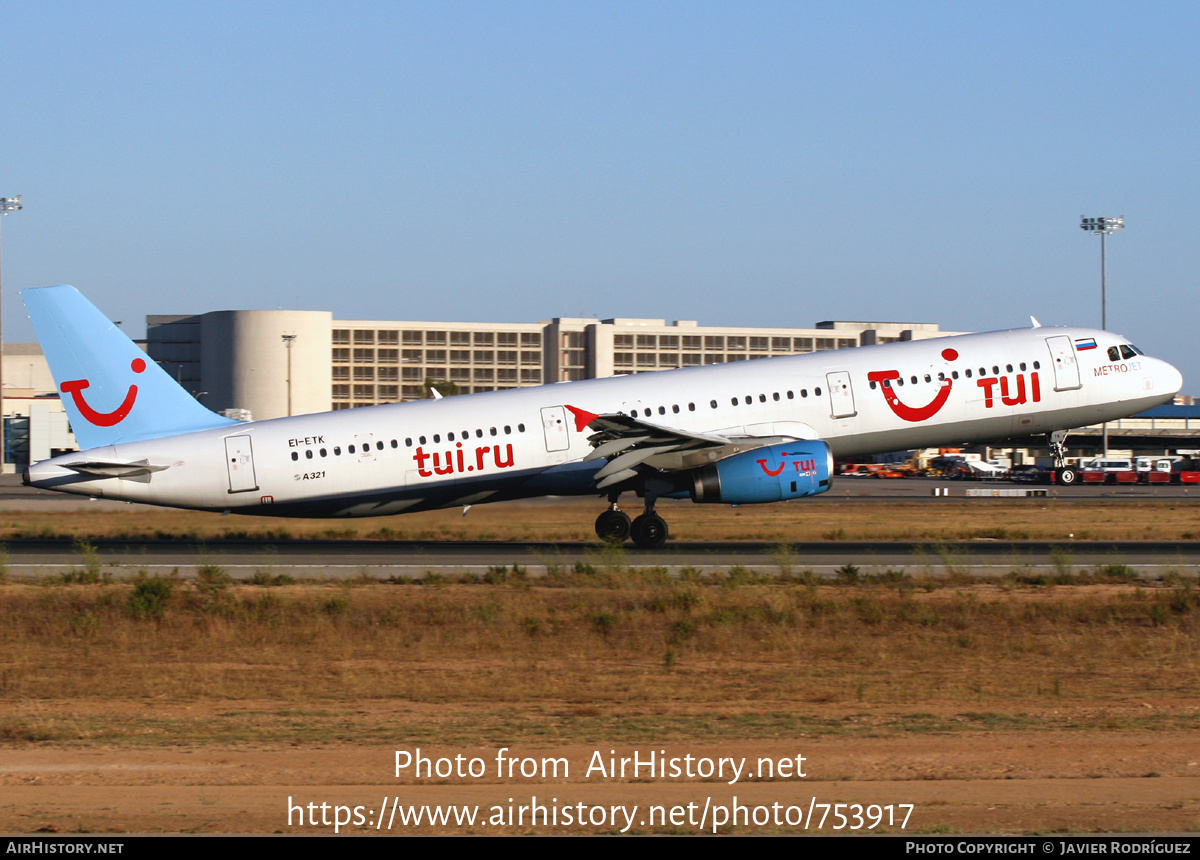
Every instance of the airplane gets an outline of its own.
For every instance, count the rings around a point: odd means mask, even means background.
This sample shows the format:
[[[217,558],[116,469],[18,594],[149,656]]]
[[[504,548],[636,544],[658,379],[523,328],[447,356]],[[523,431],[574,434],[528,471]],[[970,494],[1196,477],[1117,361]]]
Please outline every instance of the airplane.
[[[24,472],[25,485],[91,497],[218,512],[291,517],[367,517],[551,495],[595,495],[609,502],[594,524],[599,538],[651,549],[668,539],[668,526],[655,509],[660,498],[735,505],[784,501],[817,495],[829,490],[834,458],[1049,434],[1059,484],[1074,483],[1077,474],[1063,460],[1068,430],[1130,416],[1171,400],[1183,385],[1179,371],[1108,331],[1063,327],[1034,327],[778,357],[246,422],[209,412],[71,286],[25,289],[23,296],[81,450],[32,464]],[[644,511],[633,520],[617,504],[625,492],[644,498]]]

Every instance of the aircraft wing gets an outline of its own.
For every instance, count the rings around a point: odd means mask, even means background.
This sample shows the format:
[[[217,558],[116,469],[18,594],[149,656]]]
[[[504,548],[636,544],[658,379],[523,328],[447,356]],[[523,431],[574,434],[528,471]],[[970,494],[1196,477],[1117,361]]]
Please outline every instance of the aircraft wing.
[[[619,413],[598,415],[572,406],[566,406],[575,417],[577,429],[585,428],[597,431],[587,439],[594,448],[583,460],[609,460],[593,477],[599,490],[636,476],[641,466],[666,471],[679,471],[718,461],[742,452],[788,441],[794,437],[727,436],[718,434],[692,432],[656,424]]]

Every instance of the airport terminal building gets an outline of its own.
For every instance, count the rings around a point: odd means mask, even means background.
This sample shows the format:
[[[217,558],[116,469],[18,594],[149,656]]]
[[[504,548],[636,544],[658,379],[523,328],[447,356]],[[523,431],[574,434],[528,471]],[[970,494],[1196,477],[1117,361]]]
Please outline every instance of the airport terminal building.
[[[208,408],[240,418],[260,419],[428,398],[427,383],[464,394],[585,379],[952,335],[931,323],[826,321],[810,329],[707,327],[688,320],[559,318],[534,323],[497,323],[334,320],[330,312],[280,311],[221,311],[194,316],[148,315],[146,352]]]

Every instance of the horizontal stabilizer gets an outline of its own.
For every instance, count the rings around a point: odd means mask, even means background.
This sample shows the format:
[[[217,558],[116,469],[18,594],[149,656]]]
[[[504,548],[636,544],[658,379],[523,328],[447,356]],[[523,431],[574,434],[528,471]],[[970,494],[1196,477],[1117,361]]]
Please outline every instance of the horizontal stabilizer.
[[[90,460],[61,464],[65,467],[75,471],[100,477],[125,479],[148,483],[152,473],[166,470],[170,466],[149,464],[147,460],[125,463],[127,462]]]

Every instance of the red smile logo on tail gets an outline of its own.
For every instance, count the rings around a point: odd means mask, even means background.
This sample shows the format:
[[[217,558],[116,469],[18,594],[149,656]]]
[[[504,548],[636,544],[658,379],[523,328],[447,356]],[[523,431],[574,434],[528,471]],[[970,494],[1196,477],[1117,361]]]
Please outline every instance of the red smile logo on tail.
[[[920,407],[912,407],[902,402],[896,393],[896,388],[889,384],[891,380],[900,379],[901,375],[897,370],[868,372],[869,381],[879,383],[881,390],[888,405],[896,416],[908,422],[919,422],[931,418],[943,407],[948,398],[953,384],[951,379],[947,377],[940,381],[938,392],[928,404]],[[940,353],[945,361],[955,361],[958,356],[957,350],[946,348]]]
[[[85,379],[63,382],[60,387],[61,392],[71,394],[75,406],[87,421],[96,426],[108,427],[118,424],[129,414],[137,397],[138,389],[136,385],[130,385],[123,402],[112,412],[104,413],[95,411],[86,401],[81,392],[90,387],[90,382]],[[131,368],[134,373],[142,373],[146,367],[146,361],[138,357],[131,362]]]

